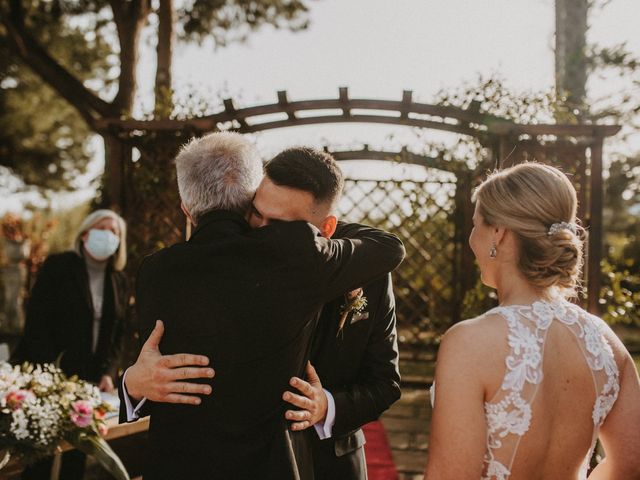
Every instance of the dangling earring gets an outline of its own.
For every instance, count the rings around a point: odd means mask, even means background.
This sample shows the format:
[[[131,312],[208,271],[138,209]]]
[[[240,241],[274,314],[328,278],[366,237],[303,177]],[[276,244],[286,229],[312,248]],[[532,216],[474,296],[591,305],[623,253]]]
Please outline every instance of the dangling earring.
[[[493,242],[489,253],[490,257],[491,258],[493,259],[497,257],[497,247],[495,243],[496,242]]]

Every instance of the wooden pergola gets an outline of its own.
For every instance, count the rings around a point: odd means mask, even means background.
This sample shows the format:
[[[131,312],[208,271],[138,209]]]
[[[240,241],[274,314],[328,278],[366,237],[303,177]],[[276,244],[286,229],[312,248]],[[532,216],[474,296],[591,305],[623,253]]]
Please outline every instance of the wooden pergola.
[[[341,87],[337,98],[290,101],[286,91],[278,91],[276,103],[237,108],[232,99],[223,100],[223,110],[211,115],[183,120],[166,119],[149,121],[110,119],[102,120],[98,128],[117,134],[129,148],[150,134],[167,134],[180,131],[179,139],[224,130],[233,130],[242,133],[251,133],[290,127],[336,123],[363,123],[397,125],[443,131],[477,138],[483,146],[490,150],[492,166],[502,167],[531,159],[573,167],[580,203],[580,216],[588,229],[589,235],[586,273],[589,311],[598,312],[598,299],[601,286],[600,266],[603,244],[602,210],[603,206],[603,143],[605,138],[615,135],[621,127],[615,125],[581,124],[520,124],[482,112],[479,103],[473,101],[468,109],[414,102],[411,91],[404,91],[401,100],[386,100],[350,98],[347,87]],[[372,159],[400,161],[444,170],[448,167],[443,159],[426,157],[403,150],[399,152],[380,152],[366,149],[356,151],[335,153],[338,160]],[[111,197],[127,212],[126,181],[129,169],[126,155],[119,164],[108,166],[108,189]],[[460,235],[470,228],[469,203],[463,197],[471,196],[463,194],[460,199],[464,211],[460,213]],[[463,256],[463,264],[473,263],[468,250]],[[473,179],[468,178],[466,187],[469,193],[473,186]]]

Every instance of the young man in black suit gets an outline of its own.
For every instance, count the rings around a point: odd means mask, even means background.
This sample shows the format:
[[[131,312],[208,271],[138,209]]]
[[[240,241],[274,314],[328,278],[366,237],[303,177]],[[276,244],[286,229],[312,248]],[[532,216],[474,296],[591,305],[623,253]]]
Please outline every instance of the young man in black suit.
[[[400,396],[394,300],[389,274],[351,292],[345,292],[324,306],[313,343],[311,361],[315,368],[308,366],[306,380],[296,377],[289,382],[296,390],[286,392],[283,398],[298,408],[286,411],[286,418],[292,422],[291,430],[301,430],[314,426],[306,434],[312,446],[315,479],[367,479],[367,473],[363,448],[364,436],[360,426],[375,419]],[[282,152],[266,165],[264,178],[252,203],[249,221],[252,227],[261,227],[277,221],[304,219],[317,226],[324,236],[338,238],[356,235],[360,226],[339,224],[334,234],[335,218],[327,208],[318,208],[332,193],[332,186],[340,183],[341,174],[334,160],[323,152],[302,148],[294,148]],[[312,196],[315,202],[306,205],[293,201],[300,191]],[[367,305],[360,309],[349,309],[347,305],[357,303],[357,297],[367,300]],[[152,389],[163,388],[162,382],[157,380],[146,385],[146,392],[152,395]]]
[[[367,476],[362,425],[376,419],[400,397],[395,309],[395,304],[390,275],[386,275],[350,292],[345,292],[325,305],[314,337],[311,355],[312,367],[307,369],[307,380],[295,378],[289,383],[299,391],[287,391],[282,397],[300,410],[287,410],[286,417],[293,422],[291,429],[298,430],[313,426],[315,431],[308,434],[312,447],[315,480],[365,480]],[[324,195],[323,184],[316,179],[340,174],[335,161],[319,162],[314,158],[325,154],[310,149],[295,148],[283,151],[265,166],[265,176],[252,203],[252,211],[249,222],[255,228],[280,220],[304,219],[317,226],[329,238],[348,238],[356,234],[360,225],[339,223],[334,234],[322,227],[330,216],[323,210],[302,210],[287,202],[287,188],[310,193],[318,200]],[[348,311],[351,303],[355,308],[358,298],[367,300],[366,306]]]
[[[188,403],[202,403],[200,407],[156,402],[152,392],[145,407],[151,416],[149,455],[144,474],[146,480],[185,478],[263,478],[284,479],[311,478],[311,470],[299,470],[284,415],[285,408],[280,397],[291,376],[301,377],[308,358],[310,341],[322,303],[386,273],[397,266],[405,252],[397,238],[378,230],[361,226],[351,239],[329,240],[319,235],[316,228],[305,222],[275,222],[263,228],[251,230],[241,214],[247,210],[256,185],[257,154],[247,142],[236,134],[215,134],[190,143],[177,157],[178,183],[184,211],[196,227],[191,239],[147,257],[139,270],[137,302],[142,338],[146,338],[158,319],[163,319],[165,332],[160,345],[162,351],[192,365],[203,365],[204,356],[210,358],[218,373],[213,381],[211,369],[205,369],[201,383],[174,382],[169,389],[191,397]],[[144,348],[140,359],[128,371],[124,381],[131,397],[140,397],[145,383]],[[302,191],[293,192],[292,203],[315,211],[335,196],[319,201]],[[184,379],[194,372],[189,368],[180,371]],[[200,357],[179,356],[186,350]],[[322,227],[335,230],[335,220]],[[204,394],[201,400],[188,394]],[[332,188],[339,193],[341,182]],[[207,395],[215,387],[216,395]]]

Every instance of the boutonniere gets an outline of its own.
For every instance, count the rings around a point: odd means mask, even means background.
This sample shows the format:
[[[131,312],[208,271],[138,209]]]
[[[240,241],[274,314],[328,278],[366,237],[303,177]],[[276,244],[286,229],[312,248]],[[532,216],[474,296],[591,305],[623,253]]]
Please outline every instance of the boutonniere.
[[[362,287],[345,294],[345,303],[341,307],[339,324],[336,337],[340,334],[345,324],[346,320],[351,313],[358,314],[362,313],[362,312],[367,305],[367,299],[363,294]]]

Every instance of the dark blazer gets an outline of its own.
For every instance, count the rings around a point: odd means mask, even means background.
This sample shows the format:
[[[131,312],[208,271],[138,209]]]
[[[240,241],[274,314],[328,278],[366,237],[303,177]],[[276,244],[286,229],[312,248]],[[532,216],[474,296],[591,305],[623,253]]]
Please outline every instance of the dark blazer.
[[[324,306],[313,343],[311,361],[316,369],[323,386],[335,398],[336,416],[331,439],[320,440],[315,431],[310,429],[314,463],[315,480],[339,479],[343,480],[366,479],[367,475],[363,449],[364,437],[361,426],[376,419],[400,397],[398,358],[395,307],[391,276],[387,275],[363,286],[363,294],[368,304],[360,314],[352,313],[348,316],[342,331],[338,333],[339,318],[345,302],[345,296],[341,295]],[[353,225],[340,225],[335,237],[349,237],[355,234]]]
[[[160,347],[164,355],[185,352],[207,355],[216,369],[216,377],[209,381],[215,394],[204,397],[201,406],[151,403],[148,408],[151,418],[148,455],[144,473],[145,480],[190,478],[207,479],[263,479],[284,480],[300,478],[288,425],[284,418],[285,404],[281,398],[292,376],[302,374],[309,355],[310,342],[322,304],[342,292],[385,274],[397,266],[405,255],[402,244],[395,236],[374,229],[362,228],[355,240],[328,240],[319,236],[315,228],[304,222],[279,223],[254,230],[238,214],[215,210],[202,217],[190,240],[163,250],[145,259],[140,269],[137,282],[137,307],[142,328],[140,338],[147,338],[157,318],[165,321],[165,332]]]
[[[12,361],[53,362],[61,355],[60,366],[67,375],[74,375],[92,382],[98,382],[103,374],[114,375],[121,344],[126,309],[127,291],[124,274],[115,271],[108,265],[106,272],[102,317],[96,352],[92,353],[93,325],[94,316],[87,269],[84,258],[72,251],[50,255],[40,269],[28,302],[24,334]]]

